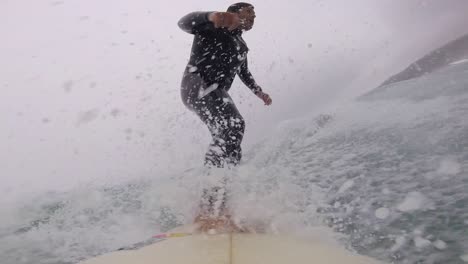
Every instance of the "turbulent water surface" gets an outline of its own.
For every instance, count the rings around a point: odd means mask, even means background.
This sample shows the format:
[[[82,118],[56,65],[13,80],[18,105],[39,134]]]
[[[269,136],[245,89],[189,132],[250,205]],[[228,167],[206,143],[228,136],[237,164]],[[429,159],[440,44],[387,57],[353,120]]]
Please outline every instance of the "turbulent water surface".
[[[321,114],[313,113],[303,118],[281,123],[272,133],[245,154],[244,163],[235,170],[229,172],[231,207],[237,220],[244,223],[263,224],[269,232],[307,234],[312,228],[329,227],[340,234],[340,241],[350,249],[388,262],[401,263],[463,263],[468,257],[468,63],[459,63],[420,78],[382,87],[330,113]],[[191,221],[195,210],[204,171],[196,168],[191,170],[161,171],[161,175],[143,175],[130,182],[115,184],[94,184],[84,185],[63,193],[45,193],[13,202],[4,201],[1,208],[0,243],[1,263],[74,263],[89,257],[147,240],[154,234]]]

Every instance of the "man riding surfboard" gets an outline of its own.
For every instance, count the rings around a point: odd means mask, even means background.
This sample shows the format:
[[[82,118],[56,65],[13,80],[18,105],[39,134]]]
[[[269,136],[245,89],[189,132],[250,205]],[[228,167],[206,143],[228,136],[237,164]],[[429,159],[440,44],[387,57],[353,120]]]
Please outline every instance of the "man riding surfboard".
[[[187,66],[184,72],[181,85],[181,97],[185,106],[199,117],[208,128],[212,136],[212,141],[205,156],[205,166],[219,168],[239,165],[242,156],[241,145],[245,128],[245,122],[228,92],[236,75],[240,78],[249,89],[267,105],[272,104],[272,99],[255,81],[248,67],[247,54],[249,50],[242,36],[244,32],[253,28],[255,17],[254,5],[242,2],[231,5],[226,12],[193,12],[186,15],[179,20],[178,25],[184,31],[194,35],[191,55]],[[220,222],[220,216],[230,222],[225,206],[225,191],[221,188],[215,188],[210,190],[205,190],[202,200],[201,212],[195,221],[204,222],[203,226],[210,226],[210,224]],[[213,207],[215,203],[216,197],[222,195],[222,201],[218,215],[213,215]],[[221,220],[225,226],[225,221]]]

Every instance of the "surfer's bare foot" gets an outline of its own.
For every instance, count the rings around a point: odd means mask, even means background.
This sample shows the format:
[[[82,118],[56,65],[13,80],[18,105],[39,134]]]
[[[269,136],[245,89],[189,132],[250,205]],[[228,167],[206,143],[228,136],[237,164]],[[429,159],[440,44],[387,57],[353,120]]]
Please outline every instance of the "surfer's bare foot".
[[[198,224],[198,231],[201,232],[208,232],[206,233],[213,232],[218,233],[233,232],[237,232],[241,233],[248,232],[248,230],[239,226],[235,223],[234,223],[229,215],[225,215],[220,217],[204,216],[200,215],[195,218],[195,223]]]

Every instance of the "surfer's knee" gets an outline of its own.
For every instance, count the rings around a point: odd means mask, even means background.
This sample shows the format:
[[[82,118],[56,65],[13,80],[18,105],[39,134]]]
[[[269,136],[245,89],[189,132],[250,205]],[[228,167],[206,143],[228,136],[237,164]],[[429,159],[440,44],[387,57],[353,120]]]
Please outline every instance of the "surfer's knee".
[[[228,130],[230,131],[230,137],[234,136],[237,137],[242,137],[243,134],[245,130],[245,120],[241,117],[243,116],[233,116],[235,117],[231,117],[229,120]]]

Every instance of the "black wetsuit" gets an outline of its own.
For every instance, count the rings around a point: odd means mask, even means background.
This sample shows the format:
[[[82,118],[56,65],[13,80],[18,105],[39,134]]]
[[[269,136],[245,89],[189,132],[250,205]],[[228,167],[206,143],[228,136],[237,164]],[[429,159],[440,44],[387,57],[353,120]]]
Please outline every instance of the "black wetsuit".
[[[220,167],[228,164],[237,165],[242,157],[241,147],[245,126],[244,120],[228,93],[236,74],[255,94],[262,89],[257,85],[248,68],[247,59],[248,47],[243,39],[241,30],[229,31],[223,28],[216,29],[213,23],[208,20],[208,15],[212,12],[193,12],[181,18],[178,24],[180,28],[186,32],[194,35],[193,44],[190,59],[184,73],[181,86],[181,96],[184,104],[191,110],[195,112],[208,127],[213,138],[205,158],[205,165]]]

